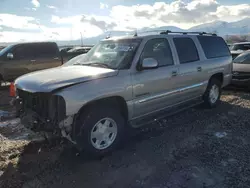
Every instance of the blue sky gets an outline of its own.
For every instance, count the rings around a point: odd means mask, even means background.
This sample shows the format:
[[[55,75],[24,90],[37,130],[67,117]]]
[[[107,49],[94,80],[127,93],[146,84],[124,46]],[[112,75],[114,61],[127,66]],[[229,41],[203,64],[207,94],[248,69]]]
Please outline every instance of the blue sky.
[[[102,1],[92,0],[5,0],[0,0],[0,42],[15,41],[26,41],[54,39],[57,40],[66,40],[79,38],[79,32],[82,32],[84,37],[90,37],[98,35],[108,30],[132,30],[147,27],[154,27],[170,25],[182,28],[189,28],[201,24],[220,20],[229,22],[239,20],[250,16],[250,0],[169,0],[162,1],[146,0],[104,0]]]

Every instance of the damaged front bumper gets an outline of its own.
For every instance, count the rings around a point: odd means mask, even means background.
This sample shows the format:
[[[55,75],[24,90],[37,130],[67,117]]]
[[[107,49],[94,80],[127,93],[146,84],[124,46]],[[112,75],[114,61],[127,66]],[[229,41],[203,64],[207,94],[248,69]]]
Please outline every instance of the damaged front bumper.
[[[20,117],[22,124],[26,127],[36,132],[49,132],[55,134],[60,134],[65,137],[73,143],[75,142],[71,138],[72,130],[72,126],[74,122],[74,116],[66,116],[66,105],[63,96],[54,95],[50,93],[30,93],[22,90],[18,90],[17,95],[19,96],[15,100],[16,111],[17,117]]]

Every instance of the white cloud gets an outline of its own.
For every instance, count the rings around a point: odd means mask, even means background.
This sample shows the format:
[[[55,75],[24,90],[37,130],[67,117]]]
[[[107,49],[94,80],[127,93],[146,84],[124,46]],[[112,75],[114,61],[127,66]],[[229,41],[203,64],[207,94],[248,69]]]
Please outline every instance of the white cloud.
[[[80,25],[88,25],[93,27],[97,29],[102,31],[111,30],[118,25],[111,19],[109,17],[103,16],[93,16],[83,15],[79,15],[68,17],[62,17],[62,18],[53,15],[51,19],[52,24],[53,23],[60,24],[68,24],[72,26],[70,27],[76,27]],[[95,31],[91,31],[94,33],[95,33]],[[85,30],[87,30],[86,28]]]
[[[0,14],[0,26],[4,26],[16,29],[34,30],[39,28],[37,24],[36,19],[33,17],[22,16],[18,16],[13,14]]]
[[[127,28],[136,28],[149,27],[164,26],[168,25],[177,26],[185,29],[200,24],[214,21],[218,20],[229,21],[236,21],[245,17],[250,16],[250,5],[246,4],[227,6],[220,5],[216,0],[194,0],[188,3],[181,0],[178,0],[171,3],[157,2],[152,5],[144,4],[140,5],[126,6],[121,5],[112,7],[110,15],[113,18],[119,23],[120,29]]]
[[[40,7],[40,4],[38,0],[32,0],[31,2],[34,6],[35,7],[37,8]]]
[[[50,5],[46,5],[47,8],[52,9],[57,11],[59,9],[57,7]]]
[[[100,2],[100,9],[107,9],[109,6],[107,4]]]
[[[182,0],[177,0],[171,3],[157,2],[151,5],[147,4],[128,6],[119,5],[111,7],[110,12],[108,16],[86,15],[75,15],[67,17],[61,17],[54,15],[51,18],[51,22],[54,23],[54,28],[49,28],[39,24],[37,20],[34,17],[20,16],[9,14],[0,14],[0,26],[2,26],[1,34],[7,36],[8,40],[26,39],[27,40],[48,39],[55,38],[58,40],[62,40],[79,39],[81,31],[84,37],[91,37],[96,36],[108,30],[132,30],[147,27],[174,26],[186,29],[203,23],[207,23],[218,20],[231,22],[233,21],[237,21],[250,16],[250,4],[242,4],[226,6],[221,4],[215,0],[194,0],[190,1]],[[30,30],[30,34],[24,34],[24,32],[9,32],[5,31],[3,26],[12,27],[10,28]],[[32,0],[35,9],[40,6],[39,2],[36,0]],[[108,8],[108,4],[100,3],[100,9]],[[46,5],[47,8],[56,10],[57,7],[50,5]]]

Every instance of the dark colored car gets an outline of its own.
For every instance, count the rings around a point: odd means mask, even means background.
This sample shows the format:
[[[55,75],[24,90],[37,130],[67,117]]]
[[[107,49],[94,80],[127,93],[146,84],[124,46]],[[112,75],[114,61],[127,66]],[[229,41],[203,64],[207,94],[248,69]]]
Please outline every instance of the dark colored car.
[[[232,85],[237,86],[250,88],[250,50],[245,52],[244,52],[238,56],[233,60],[233,70]]]
[[[0,81],[13,81],[18,77],[27,73],[59,66],[62,65],[62,61],[57,44],[53,42],[40,42],[36,43],[24,43],[11,45],[5,48],[0,51]]]
[[[91,48],[92,47],[76,47],[72,49],[67,52],[68,58],[68,59],[72,59],[74,57],[78,56],[78,55],[87,53]]]
[[[60,51],[61,54],[68,54],[66,53],[74,47],[63,47],[65,48],[61,48]]]

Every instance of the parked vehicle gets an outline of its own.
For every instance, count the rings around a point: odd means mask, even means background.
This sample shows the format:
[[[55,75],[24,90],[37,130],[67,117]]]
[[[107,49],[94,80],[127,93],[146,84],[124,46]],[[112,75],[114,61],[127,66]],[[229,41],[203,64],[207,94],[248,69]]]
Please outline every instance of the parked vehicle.
[[[230,50],[233,58],[234,59],[239,55],[245,51],[250,50],[250,42],[242,42],[240,43],[234,43],[234,44],[230,46]]]
[[[222,88],[231,82],[232,70],[232,58],[228,47],[221,37],[204,33],[176,33],[168,31],[156,35],[136,36],[105,39],[95,46],[85,55],[80,58],[75,58],[60,67],[33,73],[18,78],[15,82],[18,98],[16,102],[19,115],[23,124],[32,129],[38,131],[44,130],[53,132],[58,130],[73,143],[94,155],[103,155],[115,149],[125,137],[126,129],[130,126],[137,128],[150,121],[183,109],[190,107],[203,101],[207,107],[215,107],[219,102]]]
[[[87,53],[91,48],[92,47],[77,47],[73,48],[68,51],[67,50],[67,54],[69,58],[67,59],[70,59],[78,55]]]
[[[233,60],[233,70],[232,85],[237,86],[243,87],[250,88],[250,50],[241,54]]]
[[[40,42],[38,43],[24,43],[11,45],[5,48],[0,51],[0,81],[13,81],[18,77],[27,73],[50,68],[56,67],[62,65],[62,62],[57,44],[52,42]]]
[[[60,53],[64,55],[64,54],[68,54],[66,53],[74,47],[64,47],[60,49]]]

